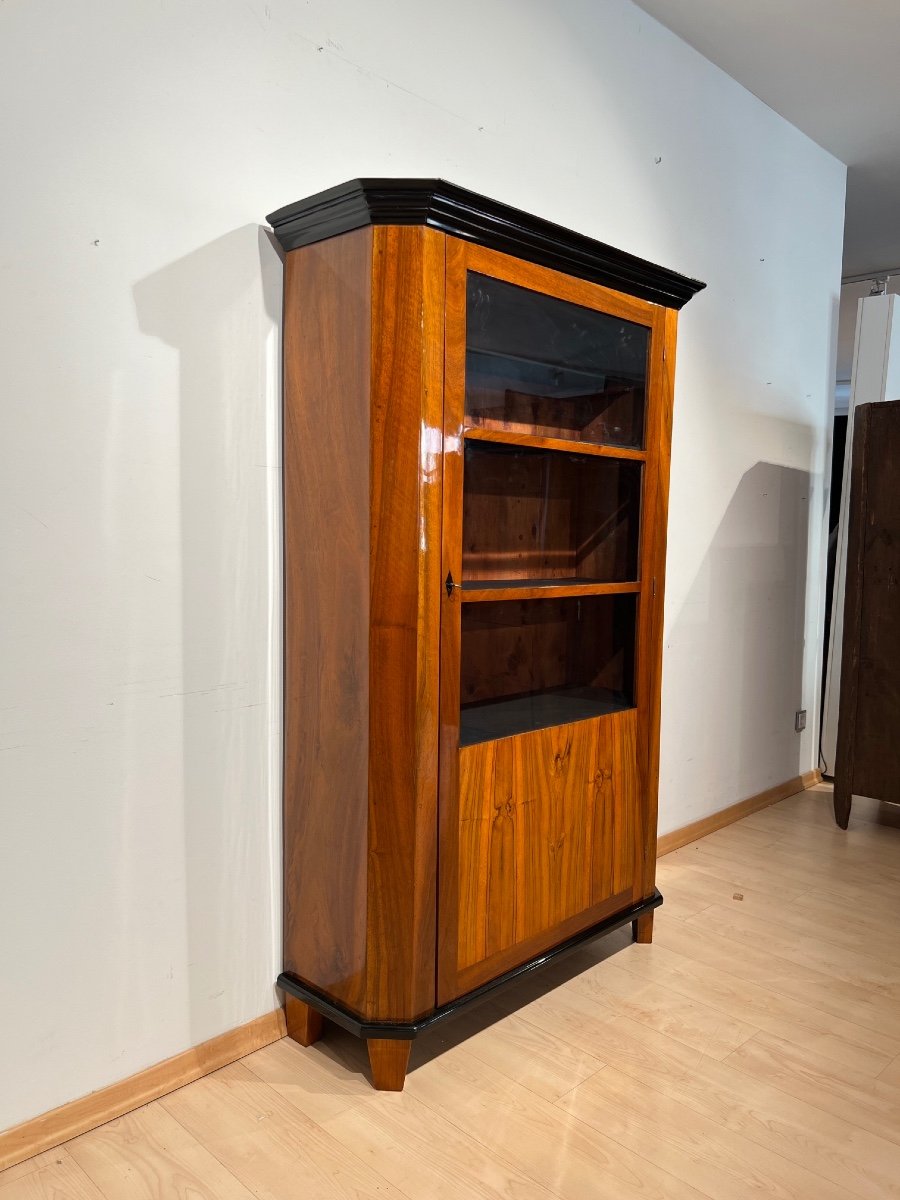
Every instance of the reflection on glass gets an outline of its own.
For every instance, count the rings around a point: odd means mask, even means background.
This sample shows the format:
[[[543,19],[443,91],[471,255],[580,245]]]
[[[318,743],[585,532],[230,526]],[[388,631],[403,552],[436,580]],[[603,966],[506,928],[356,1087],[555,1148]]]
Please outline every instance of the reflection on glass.
[[[637,579],[641,462],[595,457],[469,440],[465,450],[463,518],[463,581],[492,580],[531,582],[623,582]]]
[[[460,742],[463,746],[617,711],[634,706],[634,637],[636,598],[632,595],[475,603],[462,606],[462,629]]]
[[[467,283],[466,419],[469,425],[599,444],[639,448],[643,447],[649,328],[470,271]]]

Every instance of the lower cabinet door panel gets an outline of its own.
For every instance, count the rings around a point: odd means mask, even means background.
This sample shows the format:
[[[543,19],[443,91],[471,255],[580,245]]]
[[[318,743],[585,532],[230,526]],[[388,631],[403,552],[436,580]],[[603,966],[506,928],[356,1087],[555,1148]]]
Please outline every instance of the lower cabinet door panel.
[[[637,711],[626,711],[468,746],[459,750],[458,801],[454,848],[457,887],[443,894],[448,901],[456,890],[456,919],[439,925],[456,930],[455,939],[445,938],[442,953],[455,956],[455,970],[444,971],[444,979],[456,975],[456,996],[532,957],[632,902],[636,860],[635,845],[639,782],[637,756]]]

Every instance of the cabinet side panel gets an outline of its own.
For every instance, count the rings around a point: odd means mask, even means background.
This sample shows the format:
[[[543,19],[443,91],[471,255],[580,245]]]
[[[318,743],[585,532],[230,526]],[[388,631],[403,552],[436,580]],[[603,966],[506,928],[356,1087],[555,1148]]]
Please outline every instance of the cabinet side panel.
[[[417,227],[382,226],[374,231],[372,295],[373,320],[371,476],[371,558],[369,852],[369,941],[366,1012],[371,1019],[410,1020],[435,1007],[436,834],[442,457],[444,235]]]
[[[635,839],[636,877],[633,899],[637,901],[652,894],[655,888],[664,602],[677,321],[677,311],[662,308],[655,317],[651,345],[651,365],[647,421],[647,456],[642,523],[642,590],[640,600],[636,685],[638,707],[643,717],[638,756],[642,768],[641,799],[636,811],[638,827]]]
[[[288,253],[286,264],[284,358],[285,696],[284,817],[284,969],[362,1013],[365,999],[368,809],[369,605],[369,488],[371,273],[372,230],[363,230]]]

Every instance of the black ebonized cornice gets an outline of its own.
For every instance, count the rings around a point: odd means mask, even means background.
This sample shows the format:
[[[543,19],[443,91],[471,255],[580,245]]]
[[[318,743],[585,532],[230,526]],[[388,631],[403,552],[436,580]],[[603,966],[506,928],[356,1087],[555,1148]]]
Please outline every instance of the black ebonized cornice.
[[[361,179],[350,181],[279,209],[267,217],[279,242],[288,251],[369,225],[426,225],[441,232],[678,310],[706,285],[571,230],[439,179]]]

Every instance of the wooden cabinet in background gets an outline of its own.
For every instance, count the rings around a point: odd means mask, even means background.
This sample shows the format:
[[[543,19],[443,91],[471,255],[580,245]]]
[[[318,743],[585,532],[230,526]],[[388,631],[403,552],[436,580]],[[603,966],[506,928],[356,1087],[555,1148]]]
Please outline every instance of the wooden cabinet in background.
[[[838,734],[833,803],[836,820],[843,829],[848,828],[853,794],[900,805],[900,487],[900,400],[862,404],[855,410],[851,462],[851,491],[848,512],[848,540]]]
[[[318,1038],[323,1016],[367,1039],[376,1087],[402,1088],[410,1042],[417,1033],[525,969],[628,921],[649,942],[654,906],[660,659],[676,313],[701,284],[452,185],[432,180],[360,180],[289,206],[269,218],[285,251],[284,370],[285,603],[284,971],[289,1031],[306,1045]]]

